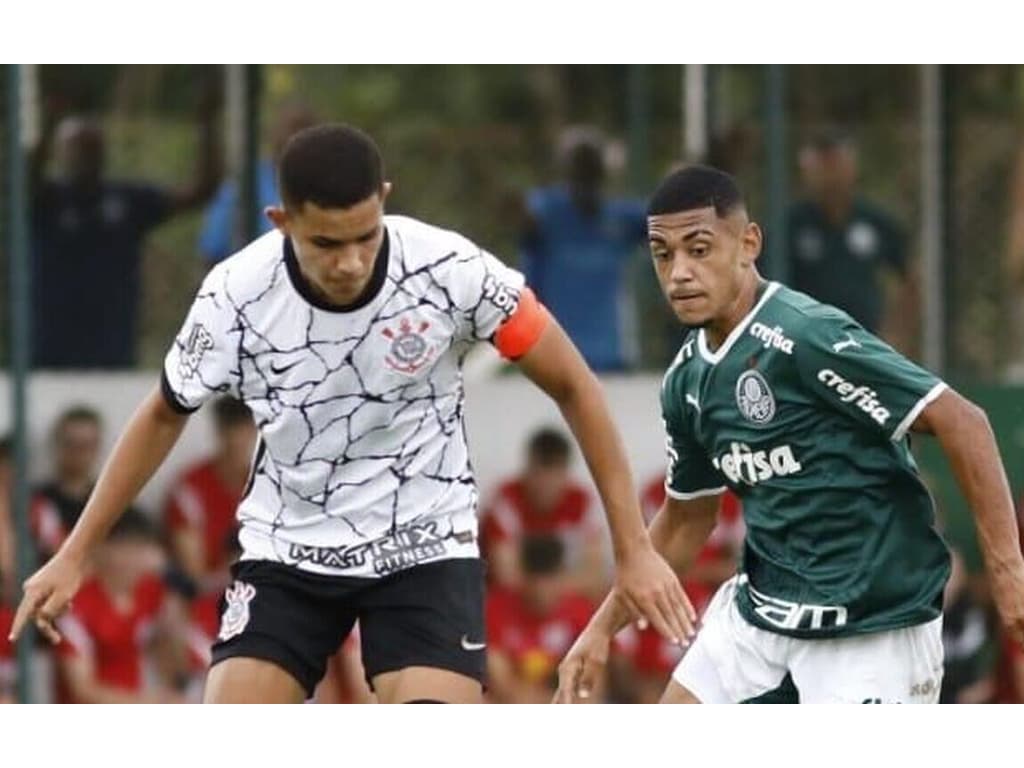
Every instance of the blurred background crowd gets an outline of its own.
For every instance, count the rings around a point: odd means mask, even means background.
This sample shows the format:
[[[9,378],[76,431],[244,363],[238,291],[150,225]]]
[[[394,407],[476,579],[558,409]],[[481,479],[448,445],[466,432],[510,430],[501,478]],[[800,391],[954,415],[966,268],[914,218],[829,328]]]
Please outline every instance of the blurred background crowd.
[[[931,366],[988,408],[1017,494],[1024,492],[1024,68],[1009,66],[678,66],[266,66],[239,68],[170,66],[34,67],[14,100],[11,73],[5,79],[4,195],[15,152],[22,153],[29,191],[26,234],[32,286],[26,295],[11,288],[14,221],[5,203],[0,258],[0,307],[7,318],[20,306],[28,318],[31,411],[26,426],[32,489],[24,525],[15,525],[12,436],[0,440],[0,701],[197,701],[230,565],[237,554],[234,511],[248,474],[256,433],[247,407],[226,397],[207,407],[209,426],[159,488],[126,513],[94,561],[92,573],[61,625],[65,641],[54,649],[40,641],[20,667],[5,635],[18,594],[18,560],[36,567],[57,549],[81,512],[124,408],[125,382],[152,381],[204,272],[269,224],[256,213],[277,200],[274,163],[288,135],[320,120],[352,121],[379,140],[394,188],[388,209],[460,231],[519,268],[604,380],[654,391],[682,333],[661,299],[646,252],[645,189],[681,161],[707,161],[737,175],[768,238],[761,272],[842,308],[901,350]],[[610,585],[611,563],[603,511],[564,430],[536,416],[519,443],[500,441],[481,464],[480,546],[488,562],[488,696],[498,702],[550,701],[559,660]],[[1024,651],[1002,637],[993,612],[967,513],[932,445],[915,446],[956,558],[946,598],[944,702],[1024,701]],[[619,635],[600,700],[624,702],[656,701],[681,652],[651,632],[628,629]],[[683,583],[699,611],[734,569],[744,533],[740,503],[728,493],[722,498],[719,525]],[[316,695],[320,701],[369,701],[355,634],[339,651]],[[663,467],[643,461],[635,467],[644,515],[653,516],[664,498]],[[14,371],[12,334],[0,338],[0,433],[16,428],[8,395]],[[509,371],[493,364],[471,374],[482,383],[509,379]],[[15,119],[23,130],[20,143],[6,141]],[[613,397],[620,420],[635,415]],[[664,438],[654,431],[643,438],[657,448]]]

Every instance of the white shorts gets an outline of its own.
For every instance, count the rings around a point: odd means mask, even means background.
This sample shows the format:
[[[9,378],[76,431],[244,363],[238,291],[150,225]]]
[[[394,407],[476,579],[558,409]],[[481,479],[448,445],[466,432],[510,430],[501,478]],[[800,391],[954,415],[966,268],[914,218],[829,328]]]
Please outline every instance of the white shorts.
[[[937,703],[943,671],[942,616],[924,624],[863,635],[838,638],[808,639],[791,638],[755,627],[740,615],[735,599],[737,576],[721,586],[709,605],[696,640],[672,674],[674,679],[704,703],[737,703],[761,697],[774,702],[778,692],[795,689],[801,703]]]

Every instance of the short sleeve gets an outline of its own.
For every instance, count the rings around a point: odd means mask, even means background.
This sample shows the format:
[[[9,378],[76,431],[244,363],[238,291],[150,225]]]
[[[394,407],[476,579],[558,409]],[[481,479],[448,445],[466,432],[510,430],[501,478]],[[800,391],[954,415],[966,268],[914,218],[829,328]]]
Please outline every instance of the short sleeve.
[[[234,313],[223,291],[224,271],[215,268],[208,276],[199,290],[186,319],[165,358],[162,381],[163,394],[169,405],[181,414],[193,412],[214,395],[234,391],[237,374],[237,349],[229,332],[234,321]]]
[[[661,401],[663,420],[666,433],[666,447],[668,459],[665,487],[668,497],[678,500],[690,500],[706,496],[717,495],[727,490],[722,477],[714,467],[707,453],[695,440],[685,418],[684,409],[687,405],[679,401],[670,380],[662,388]]]
[[[525,281],[521,273],[507,266],[491,254],[471,245],[471,250],[457,261],[452,271],[450,288],[453,300],[462,313],[460,336],[465,340],[474,341],[487,340],[499,346],[499,351],[505,352],[497,342],[496,336],[501,328],[513,318],[521,307],[531,316],[524,318],[530,326],[535,325],[536,315],[541,309],[533,294],[525,286]],[[505,355],[512,358],[525,353],[521,339],[516,345],[516,355]],[[521,318],[524,313],[518,313]]]
[[[837,311],[808,322],[794,344],[794,354],[803,384],[811,389],[822,402],[860,424],[883,434],[894,441],[901,441],[914,421],[927,405],[939,396],[946,386],[938,377],[910,361],[843,313]]]

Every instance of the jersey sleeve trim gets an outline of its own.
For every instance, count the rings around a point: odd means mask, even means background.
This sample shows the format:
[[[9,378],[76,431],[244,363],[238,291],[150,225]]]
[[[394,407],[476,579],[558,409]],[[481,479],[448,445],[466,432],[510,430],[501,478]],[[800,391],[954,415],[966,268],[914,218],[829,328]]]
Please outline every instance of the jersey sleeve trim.
[[[162,370],[161,375],[161,390],[164,400],[171,409],[177,413],[183,415],[189,415],[198,410],[198,407],[189,407],[183,404],[180,397],[174,391],[166,374],[166,370]]]
[[[924,409],[948,388],[944,382],[939,382],[925,395],[919,400],[905,417],[899,424],[893,433],[891,439],[895,442],[901,441],[913,423]]]
[[[496,347],[504,358],[514,360],[524,355],[536,344],[550,320],[550,312],[538,301],[531,288],[523,287],[517,307],[513,313],[495,332],[494,341]]]
[[[666,494],[670,497],[676,500],[687,501],[710,496],[714,496],[722,494],[727,490],[726,486],[722,486],[714,488],[703,489],[691,492],[680,492],[673,489],[666,483],[665,488]]]

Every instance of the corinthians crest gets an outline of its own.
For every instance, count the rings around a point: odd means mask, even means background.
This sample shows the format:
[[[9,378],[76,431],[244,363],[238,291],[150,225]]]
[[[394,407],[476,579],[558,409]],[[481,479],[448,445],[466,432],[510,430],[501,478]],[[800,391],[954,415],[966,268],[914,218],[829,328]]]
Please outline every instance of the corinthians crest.
[[[774,396],[765,379],[757,370],[752,369],[746,371],[738,378],[736,386],[736,401],[739,410],[746,420],[756,425],[763,425],[771,421],[775,414],[776,406]]]
[[[401,373],[408,374],[414,374],[427,362],[434,350],[433,346],[429,344],[423,333],[431,326],[428,321],[420,321],[414,324],[409,318],[403,318],[400,323],[398,329],[386,328],[382,329],[382,335],[391,341],[391,345],[385,359],[389,367]]]

